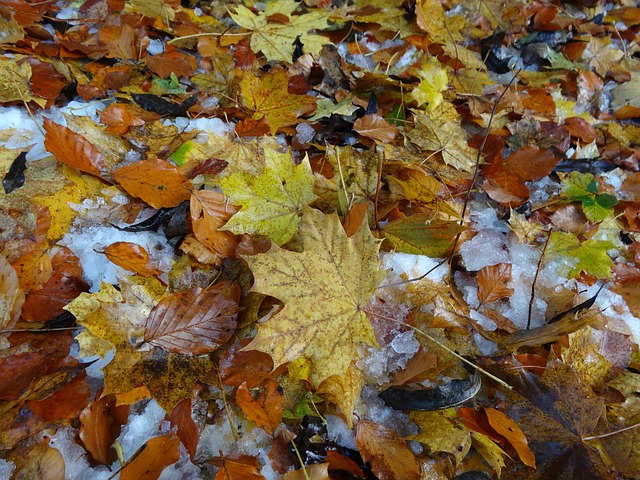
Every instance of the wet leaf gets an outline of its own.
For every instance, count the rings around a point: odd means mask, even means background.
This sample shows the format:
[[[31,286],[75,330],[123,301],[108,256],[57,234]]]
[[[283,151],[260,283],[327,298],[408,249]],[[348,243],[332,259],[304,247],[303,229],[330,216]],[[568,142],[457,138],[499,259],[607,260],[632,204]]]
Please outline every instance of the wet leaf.
[[[63,457],[59,450],[51,447],[44,441],[30,450],[25,460],[25,463],[14,478],[17,480],[27,480],[37,478],[40,480],[65,480],[65,462]]]
[[[104,157],[97,148],[84,137],[74,132],[70,129],[45,118],[43,122],[44,128],[46,132],[45,141],[45,146],[47,150],[55,156],[57,160],[81,171],[92,175],[99,176],[104,167]]]
[[[466,230],[466,226],[462,226],[457,222],[452,222],[437,220],[431,221],[433,214],[427,213],[414,215],[393,221],[386,225],[383,229],[386,238],[391,241],[398,251],[411,254],[426,255],[430,257],[441,258],[450,254],[458,234]]]
[[[186,398],[175,406],[169,417],[170,424],[177,427],[177,435],[181,442],[185,447],[192,461],[195,455],[200,435],[200,431],[192,417],[192,399]]]
[[[489,424],[494,428],[496,432],[505,437],[514,448],[518,454],[522,462],[526,465],[535,468],[535,458],[528,445],[527,439],[516,423],[500,411],[492,408],[485,408]]]
[[[119,435],[122,424],[126,421],[126,416],[118,415],[117,408],[123,408],[115,406],[115,395],[110,394],[92,402],[82,411],[79,418],[81,423],[79,436],[85,448],[91,455],[96,462],[103,465],[110,465],[116,457],[115,451],[111,447]],[[128,413],[128,406],[125,411]]]
[[[145,326],[144,340],[153,345],[170,352],[186,355],[200,355],[214,351],[229,340],[235,331],[240,290],[237,285],[223,282],[206,289],[194,288],[167,296],[156,305],[150,313]]]
[[[456,422],[457,416],[455,410],[451,409],[434,412],[419,412],[415,411],[410,413],[411,420],[417,424],[421,430],[420,434],[412,435],[407,439],[415,440],[427,446],[431,452],[444,452],[453,454],[459,464],[466,455],[471,447],[471,435],[468,429]]]
[[[361,135],[384,143],[391,143],[394,139],[397,133],[397,128],[389,123],[382,117],[376,114],[369,114],[360,118],[354,123],[353,128],[356,131]]]
[[[9,170],[3,179],[3,187],[6,194],[10,194],[10,193],[24,185],[25,179],[24,172],[26,168],[26,152],[22,152],[13,161]]]

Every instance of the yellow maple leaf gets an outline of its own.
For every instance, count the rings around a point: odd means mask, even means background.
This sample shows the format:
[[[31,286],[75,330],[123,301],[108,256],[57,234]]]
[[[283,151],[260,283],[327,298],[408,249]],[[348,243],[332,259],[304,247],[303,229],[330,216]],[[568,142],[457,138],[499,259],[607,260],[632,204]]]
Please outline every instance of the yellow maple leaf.
[[[255,52],[261,51],[269,61],[274,60],[290,62],[295,48],[294,43],[298,37],[306,52],[318,55],[323,45],[331,43],[329,39],[323,36],[309,33],[313,30],[321,30],[328,27],[329,12],[315,9],[311,9],[306,13],[299,15],[292,15],[297,7],[297,2],[290,0],[281,0],[266,3],[265,11],[256,15],[245,6],[237,6],[235,13],[230,14],[233,20],[242,27],[252,31],[250,48]]]
[[[363,310],[371,299],[384,274],[379,269],[378,242],[371,234],[365,221],[351,238],[347,237],[336,214],[327,215],[307,207],[299,227],[299,233],[304,249],[302,253],[294,252],[275,247],[266,253],[245,257],[255,277],[254,290],[278,298],[285,304],[283,310],[259,326],[258,335],[245,349],[267,352],[273,359],[274,367],[304,357],[312,364],[311,380],[316,386],[332,375],[344,376],[360,344],[377,345],[370,322]]]
[[[314,178],[307,157],[296,167],[290,152],[281,153],[271,148],[264,148],[265,167],[263,173],[257,177],[243,173],[238,173],[223,179],[221,185],[225,194],[233,204],[242,206],[242,210],[234,214],[222,230],[227,230],[237,234],[247,233],[265,235],[279,246],[287,242],[295,235],[302,212],[316,197],[313,191]]]
[[[427,111],[432,112],[443,102],[444,98],[442,92],[448,89],[448,76],[446,71],[435,57],[432,57],[414,72],[421,78],[419,85],[411,92],[411,96],[417,101],[419,105],[427,104]]]
[[[288,93],[288,77],[286,72],[281,69],[274,69],[260,78],[252,75],[245,75],[240,83],[240,88],[242,103],[248,108],[254,112],[253,119],[259,119],[265,117],[273,135],[281,127],[298,123],[298,116],[309,113],[315,109],[316,101],[313,97],[302,95],[293,95]]]

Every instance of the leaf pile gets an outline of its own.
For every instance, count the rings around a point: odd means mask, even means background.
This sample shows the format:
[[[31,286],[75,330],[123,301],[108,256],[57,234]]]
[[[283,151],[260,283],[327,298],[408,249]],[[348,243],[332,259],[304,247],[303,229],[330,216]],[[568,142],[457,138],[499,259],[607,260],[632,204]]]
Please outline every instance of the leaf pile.
[[[17,478],[65,478],[75,461],[60,454],[57,443],[68,436],[88,476],[109,470],[122,478],[149,479],[176,474],[218,479],[455,478],[470,475],[498,478],[640,478],[638,376],[640,257],[640,63],[638,56],[640,9],[627,2],[446,2],[435,0],[194,2],[125,0],[58,2],[0,0],[0,162],[4,191],[0,199],[0,467]],[[428,389],[449,388],[483,375],[484,385],[471,408],[454,399],[441,410],[396,412],[382,402],[396,392],[428,399]],[[134,448],[129,427],[143,408],[165,410],[166,419]],[[85,358],[106,358],[99,386]],[[483,369],[470,376],[461,360]]]

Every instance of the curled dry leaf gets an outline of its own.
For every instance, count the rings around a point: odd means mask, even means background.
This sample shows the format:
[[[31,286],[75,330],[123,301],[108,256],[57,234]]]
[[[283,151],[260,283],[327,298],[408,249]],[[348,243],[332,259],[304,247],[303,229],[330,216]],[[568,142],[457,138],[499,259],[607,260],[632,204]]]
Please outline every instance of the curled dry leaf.
[[[238,303],[240,296],[240,289],[238,285],[227,282],[222,282],[204,290],[198,287],[170,295],[159,302],[150,313],[145,326],[145,340],[155,346],[170,352],[186,355],[200,355],[212,352],[228,341],[235,330],[237,322]]]
[[[508,284],[511,279],[511,274],[512,264],[501,263],[501,264],[487,266],[481,269],[477,277],[478,285],[479,289],[478,294],[478,299],[481,304],[492,303],[502,298],[511,296],[515,292],[513,288],[508,287]]]
[[[144,201],[154,208],[172,208],[189,199],[190,195],[188,188],[189,184],[180,174],[175,166],[161,159],[154,158],[136,162],[118,169],[112,172],[114,178],[127,193]]]
[[[271,379],[266,379],[264,383],[264,390],[259,394],[257,398],[254,398],[245,383],[239,386],[236,393],[236,401],[247,417],[251,421],[271,435],[275,432],[280,423],[284,406],[284,396],[277,382]]]
[[[396,127],[388,123],[384,118],[377,114],[368,114],[356,120],[353,126],[354,130],[363,136],[385,143],[391,143],[394,139],[397,132],[398,131]]]
[[[46,149],[55,156],[57,160],[79,170],[99,177],[103,167],[104,157],[97,148],[81,135],[77,134],[67,127],[58,124],[49,119],[45,118],[43,122],[44,128],[46,132],[44,144]]]
[[[142,276],[146,277],[159,275],[163,272],[155,267],[149,258],[148,252],[140,245],[130,242],[115,242],[105,248],[103,252],[110,261],[118,266]]]
[[[359,422],[356,428],[356,444],[364,461],[370,462],[373,473],[381,480],[417,480],[421,478],[420,470],[414,454],[407,446],[405,440],[392,430],[378,423],[363,420]]]
[[[222,257],[234,257],[239,240],[232,232],[218,230],[240,209],[225,201],[224,195],[212,190],[200,190],[192,192],[190,204],[190,209],[193,231],[196,238],[211,251]]]

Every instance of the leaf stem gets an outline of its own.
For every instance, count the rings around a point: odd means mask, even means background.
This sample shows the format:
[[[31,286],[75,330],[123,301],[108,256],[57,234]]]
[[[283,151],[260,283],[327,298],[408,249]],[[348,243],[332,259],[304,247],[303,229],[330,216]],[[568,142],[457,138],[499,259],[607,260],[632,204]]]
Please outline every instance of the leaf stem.
[[[598,435],[589,436],[585,437],[582,438],[583,441],[589,441],[597,439],[605,438],[611,436],[636,428],[640,426],[640,422],[639,422],[632,425],[610,432]]]

